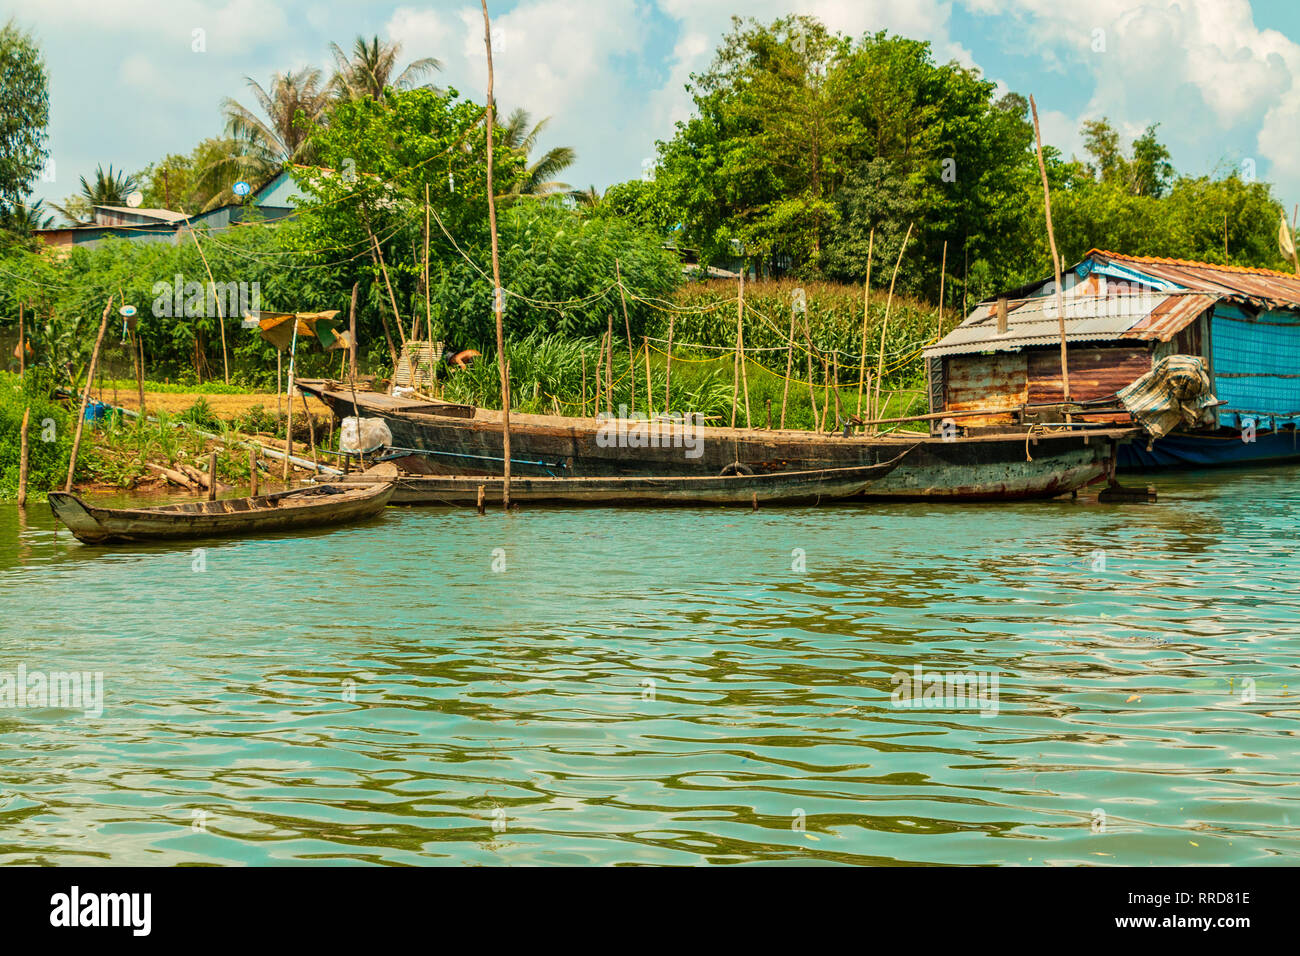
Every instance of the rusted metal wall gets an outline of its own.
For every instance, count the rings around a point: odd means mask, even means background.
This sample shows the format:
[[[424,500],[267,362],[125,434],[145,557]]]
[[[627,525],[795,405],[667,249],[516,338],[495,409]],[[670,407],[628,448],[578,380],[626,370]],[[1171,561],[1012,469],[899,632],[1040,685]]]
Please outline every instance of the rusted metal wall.
[[[1027,355],[1021,352],[986,355],[953,355],[945,359],[945,411],[959,411],[981,409],[1006,409],[1006,413],[961,417],[960,425],[978,427],[1011,423],[1015,420],[1010,411],[1018,408],[1027,401]]]
[[[1151,369],[1151,357],[1147,346],[1111,348],[1068,348],[1071,401],[1087,401],[1109,397]],[[1064,400],[1059,350],[1037,350],[1029,354],[1028,373],[1028,402],[1033,403],[1058,403]]]

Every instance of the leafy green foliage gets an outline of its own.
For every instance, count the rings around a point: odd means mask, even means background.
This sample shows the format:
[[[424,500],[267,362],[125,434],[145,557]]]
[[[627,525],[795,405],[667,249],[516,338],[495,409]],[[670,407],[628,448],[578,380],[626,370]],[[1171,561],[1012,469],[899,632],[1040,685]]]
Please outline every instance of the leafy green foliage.
[[[0,28],[0,208],[6,208],[24,201],[47,159],[47,129],[49,114],[48,78],[41,53],[30,34],[20,30],[12,20]]]

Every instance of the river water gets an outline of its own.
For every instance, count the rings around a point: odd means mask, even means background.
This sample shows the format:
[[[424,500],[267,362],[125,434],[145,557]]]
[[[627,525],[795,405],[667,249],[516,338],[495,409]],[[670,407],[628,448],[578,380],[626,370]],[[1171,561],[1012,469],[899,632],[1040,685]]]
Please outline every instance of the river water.
[[[1157,476],[1159,504],[1111,506],[1080,502],[742,511],[526,511],[510,516],[438,509],[392,509],[364,526],[191,546],[85,547],[55,528],[46,506],[0,508],[0,863],[416,864],[825,863],[920,864],[1294,864],[1300,847],[1300,563],[1293,546],[1300,487],[1296,468]],[[34,695],[32,680],[74,671],[102,675],[102,696]],[[957,672],[975,676],[967,696],[909,694],[919,664],[922,688]],[[11,693],[23,667],[29,697]]]

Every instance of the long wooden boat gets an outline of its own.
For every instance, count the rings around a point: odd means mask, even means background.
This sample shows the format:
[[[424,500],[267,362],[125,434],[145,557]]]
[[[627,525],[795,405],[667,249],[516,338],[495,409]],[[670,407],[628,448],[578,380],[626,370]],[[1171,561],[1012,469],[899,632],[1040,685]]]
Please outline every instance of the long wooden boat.
[[[600,423],[591,419],[511,413],[512,475],[522,477],[649,477],[716,476],[739,463],[757,474],[877,465],[912,449],[899,467],[865,487],[861,494],[870,498],[952,501],[1048,498],[1074,492],[1093,483],[1113,479],[1118,446],[1142,434],[1135,428],[1101,428],[1088,431],[1049,428],[952,438],[904,433],[876,436],[825,434],[793,430],[696,427],[692,432],[693,448],[681,438],[681,426],[666,429],[627,420]],[[434,472],[450,475],[500,475],[502,468],[502,428],[500,412],[476,408],[471,418],[463,405],[448,405],[445,415],[439,403],[421,400],[407,407],[389,397],[357,392],[356,408],[362,416],[382,418],[391,430],[394,449],[420,452]],[[340,418],[354,414],[352,391],[321,380],[297,385],[326,403]],[[620,440],[620,428],[630,440]]]
[[[253,534],[315,526],[342,524],[372,517],[384,509],[395,491],[391,481],[360,485],[320,485],[255,497],[195,502],[134,509],[103,508],[90,505],[73,493],[51,492],[48,499],[54,516],[66,525],[79,540],[90,544]]]
[[[532,505],[557,506],[639,506],[660,507],[705,506],[812,505],[843,500],[861,494],[871,483],[891,473],[906,457],[906,451],[893,459],[879,464],[830,469],[716,476],[636,477],[524,477],[511,480],[511,500]],[[385,462],[365,472],[337,479],[339,485],[394,482],[393,504],[475,506],[482,488],[484,504],[496,505],[502,500],[502,477],[401,474],[395,463]]]

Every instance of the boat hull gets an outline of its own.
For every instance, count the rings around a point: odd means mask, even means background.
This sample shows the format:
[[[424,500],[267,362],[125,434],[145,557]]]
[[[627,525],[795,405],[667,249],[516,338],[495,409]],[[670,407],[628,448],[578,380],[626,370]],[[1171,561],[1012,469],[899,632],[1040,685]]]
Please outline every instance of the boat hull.
[[[671,477],[687,475],[715,476],[738,461],[757,473],[829,469],[879,464],[911,449],[903,464],[859,493],[863,498],[958,501],[1048,498],[1070,493],[1113,475],[1118,444],[1136,434],[1133,428],[1066,433],[983,435],[951,439],[915,434],[846,437],[785,430],[697,428],[687,440],[680,426],[658,430],[633,421],[600,424],[594,420],[513,414],[510,427],[513,477]],[[365,396],[357,396],[360,414],[382,418],[391,431],[394,449],[418,451],[426,457],[430,471],[450,475],[501,475],[503,442],[499,413],[480,410],[473,419],[411,413],[394,413],[379,406],[367,407]],[[318,395],[341,416],[353,414],[351,396],[304,384],[304,389]]]
[[[1152,470],[1170,468],[1199,468],[1259,464],[1272,464],[1300,461],[1300,441],[1294,428],[1270,432],[1256,431],[1253,441],[1243,441],[1240,432],[1212,433],[1177,433],[1153,440],[1149,452],[1146,441],[1136,441],[1121,448],[1118,465],[1121,470]]]
[[[320,486],[253,498],[231,499],[136,509],[101,508],[88,504],[76,495],[51,491],[48,499],[54,516],[68,527],[77,539],[88,544],[184,539],[255,534],[360,521],[378,514],[388,503],[394,490],[390,482],[366,487]]]
[[[878,465],[810,471],[794,471],[755,475],[664,477],[512,477],[510,492],[512,501],[543,506],[632,506],[661,507],[791,505],[815,505],[858,496],[873,482],[891,473],[907,455],[906,451],[896,459]],[[340,480],[340,484],[394,481],[392,504],[474,506],[482,489],[484,506],[501,502],[504,480],[491,476],[408,475],[394,476],[391,464]]]

